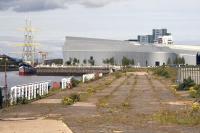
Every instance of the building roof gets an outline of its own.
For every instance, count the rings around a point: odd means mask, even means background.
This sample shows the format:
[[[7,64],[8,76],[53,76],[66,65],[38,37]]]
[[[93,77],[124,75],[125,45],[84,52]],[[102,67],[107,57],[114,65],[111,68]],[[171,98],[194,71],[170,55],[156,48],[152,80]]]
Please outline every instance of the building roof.
[[[66,39],[63,51],[109,51],[116,52],[114,51],[123,52],[125,51],[130,52],[166,52],[173,53],[173,52],[170,48],[166,47],[162,47],[153,45],[138,45],[135,43],[127,41],[114,40],[102,39],[91,38],[75,37],[71,37],[67,36]]]

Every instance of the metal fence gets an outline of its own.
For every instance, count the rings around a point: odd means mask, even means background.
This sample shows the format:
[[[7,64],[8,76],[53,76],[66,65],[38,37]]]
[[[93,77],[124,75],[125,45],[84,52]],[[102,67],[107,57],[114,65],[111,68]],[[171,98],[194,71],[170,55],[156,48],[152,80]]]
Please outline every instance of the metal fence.
[[[193,79],[196,84],[200,84],[200,66],[187,66],[185,67],[180,67],[178,68],[177,81],[180,83],[182,83],[184,79],[188,79],[186,78],[191,77],[192,81]]]

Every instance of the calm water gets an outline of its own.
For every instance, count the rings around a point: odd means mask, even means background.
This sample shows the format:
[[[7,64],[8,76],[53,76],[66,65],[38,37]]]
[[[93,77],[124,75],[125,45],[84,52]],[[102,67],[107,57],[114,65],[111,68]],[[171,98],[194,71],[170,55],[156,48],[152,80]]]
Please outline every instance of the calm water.
[[[26,84],[34,82],[45,81],[49,80],[53,82],[60,82],[62,78],[64,78],[67,76],[35,76],[37,75],[29,76],[19,76],[18,71],[14,71],[16,72],[7,72],[8,87],[10,87],[8,88],[12,87],[16,85],[19,85]],[[4,86],[4,72],[0,72],[0,86]],[[80,77],[75,77],[76,79],[80,79]]]

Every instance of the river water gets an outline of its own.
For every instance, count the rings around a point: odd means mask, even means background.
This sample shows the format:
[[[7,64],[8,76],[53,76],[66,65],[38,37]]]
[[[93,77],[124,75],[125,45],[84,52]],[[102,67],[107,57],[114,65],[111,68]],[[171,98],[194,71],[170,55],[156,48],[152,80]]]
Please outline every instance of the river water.
[[[10,72],[7,72],[7,76],[8,88],[10,88],[17,85],[21,85],[35,82],[45,81],[49,81],[49,80],[53,82],[61,82],[62,77],[63,78],[65,78],[68,76],[39,76],[35,75],[29,76],[21,76],[17,73],[19,72],[17,71],[12,72],[14,71]],[[4,72],[0,72],[0,86],[2,86],[3,88],[4,84]],[[80,79],[80,77],[75,77],[76,79]]]

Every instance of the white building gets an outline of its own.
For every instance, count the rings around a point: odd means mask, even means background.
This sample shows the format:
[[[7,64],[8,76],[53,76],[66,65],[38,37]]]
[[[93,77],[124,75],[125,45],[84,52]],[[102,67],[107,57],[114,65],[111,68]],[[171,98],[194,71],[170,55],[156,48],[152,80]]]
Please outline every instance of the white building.
[[[173,43],[173,39],[171,35],[164,35],[166,36],[162,36],[158,37],[158,44],[168,45],[172,45]]]

